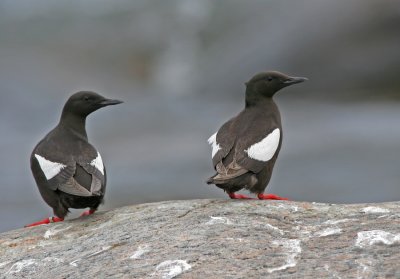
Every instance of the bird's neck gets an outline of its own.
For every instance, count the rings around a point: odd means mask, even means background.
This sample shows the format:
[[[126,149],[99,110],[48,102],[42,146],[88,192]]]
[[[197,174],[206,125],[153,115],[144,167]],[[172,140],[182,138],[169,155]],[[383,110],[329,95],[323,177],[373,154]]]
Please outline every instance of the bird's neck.
[[[85,127],[86,127],[86,118],[76,114],[63,112],[60,120],[59,125],[70,130],[74,133],[81,137],[82,137],[87,140],[87,135]]]
[[[273,105],[275,104],[272,98],[273,97],[257,96],[251,96],[246,95],[245,103],[245,107],[247,108],[252,107],[260,107],[267,106],[273,104]]]
[[[271,90],[266,92],[265,88],[259,88],[255,86],[247,86],[245,94],[246,107],[261,106],[265,104],[269,104],[274,103],[272,99],[273,96],[275,92]]]

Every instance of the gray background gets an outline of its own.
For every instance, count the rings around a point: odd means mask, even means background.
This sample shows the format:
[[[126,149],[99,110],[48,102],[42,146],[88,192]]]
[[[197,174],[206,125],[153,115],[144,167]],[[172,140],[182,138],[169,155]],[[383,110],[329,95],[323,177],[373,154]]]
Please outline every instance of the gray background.
[[[297,200],[340,203],[399,200],[400,93],[400,3],[391,0],[327,1],[314,0],[282,1],[141,0],[87,1],[82,2],[39,0],[0,1],[0,178],[0,231],[9,230],[51,215],[51,210],[40,198],[29,168],[30,152],[38,141],[57,124],[63,104],[70,94],[79,90],[93,90],[105,96],[124,100],[125,104],[100,110],[89,117],[87,127],[90,140],[101,152],[109,173],[108,190],[103,210],[130,204],[172,199],[211,198],[227,198],[221,190],[203,183],[213,172],[207,139],[223,123],[243,108],[244,82],[259,71],[274,69],[293,75],[309,77],[310,81],[282,90],[275,98],[282,113],[284,129],[284,143],[268,191]]]

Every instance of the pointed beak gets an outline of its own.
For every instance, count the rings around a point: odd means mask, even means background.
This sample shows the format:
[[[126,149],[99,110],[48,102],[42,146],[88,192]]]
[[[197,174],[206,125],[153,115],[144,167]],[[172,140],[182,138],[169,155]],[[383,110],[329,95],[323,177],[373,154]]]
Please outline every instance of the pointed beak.
[[[99,104],[102,106],[116,105],[119,104],[123,103],[123,101],[110,99],[106,99],[102,100]]]
[[[289,77],[288,79],[284,81],[285,86],[286,85],[290,85],[303,82],[308,80],[308,78],[302,77]]]

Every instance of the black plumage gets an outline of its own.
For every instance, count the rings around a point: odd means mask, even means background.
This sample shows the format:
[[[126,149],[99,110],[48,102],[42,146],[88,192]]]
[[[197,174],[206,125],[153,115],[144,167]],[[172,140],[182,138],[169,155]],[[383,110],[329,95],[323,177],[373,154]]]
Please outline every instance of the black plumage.
[[[276,71],[270,71],[257,74],[246,83],[245,108],[236,116],[221,126],[217,133],[210,137],[209,142],[212,146],[212,159],[214,167],[217,172],[214,176],[210,177],[207,182],[225,190],[231,198],[248,198],[234,193],[242,189],[246,189],[253,193],[257,194],[259,199],[285,199],[272,194],[268,195],[263,194],[270,180],[276,159],[277,159],[282,143],[282,129],[280,113],[278,107],[272,98],[276,92],[287,86],[305,81],[307,78],[295,77],[291,77]]]
[[[86,215],[94,213],[103,200],[106,188],[106,170],[103,164],[100,153],[89,143],[85,127],[86,117],[91,113],[105,106],[118,104],[123,102],[116,100],[107,99],[97,93],[91,92],[83,91],[74,94],[69,98],[64,106],[60,120],[57,126],[44,137],[35,147],[30,157],[31,169],[41,195],[46,203],[53,208],[54,215],[58,218],[51,218],[32,224],[35,225],[46,223],[53,221],[62,221],[67,214],[69,208],[85,208],[90,207],[90,211],[83,213]]]

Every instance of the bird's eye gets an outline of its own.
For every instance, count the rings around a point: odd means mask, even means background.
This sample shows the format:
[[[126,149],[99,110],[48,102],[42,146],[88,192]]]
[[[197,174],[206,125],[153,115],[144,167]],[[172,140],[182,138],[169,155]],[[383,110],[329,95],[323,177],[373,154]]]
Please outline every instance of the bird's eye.
[[[270,76],[268,77],[267,78],[268,81],[272,81],[274,79]]]
[[[89,99],[89,96],[84,96],[84,100],[87,101],[89,101],[90,97]]]

